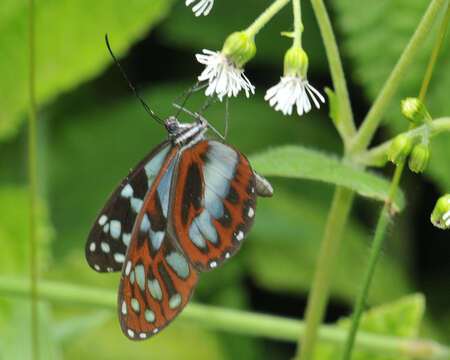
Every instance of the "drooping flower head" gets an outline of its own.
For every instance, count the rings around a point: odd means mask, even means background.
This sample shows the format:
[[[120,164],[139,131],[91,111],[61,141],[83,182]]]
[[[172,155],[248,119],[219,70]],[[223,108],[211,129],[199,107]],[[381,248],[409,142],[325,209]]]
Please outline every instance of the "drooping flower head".
[[[213,6],[214,2],[214,0],[199,0],[192,8],[192,10],[197,17],[201,15],[207,16],[211,10]],[[186,0],[186,6],[189,6],[197,0]]]
[[[256,54],[256,47],[253,38],[249,37],[245,32],[235,32],[227,38],[221,51],[213,51],[204,49],[202,54],[196,54],[197,61],[205,66],[205,68],[198,78],[199,81],[208,81],[208,86],[205,92],[206,97],[216,94],[221,101],[224,96],[230,97],[235,96],[243,89],[248,98],[250,93],[254,93],[254,87],[244,73],[243,65],[251,59]]]
[[[444,230],[446,229],[450,229],[450,193],[440,197],[436,203],[435,207],[431,215],[430,219],[434,226]]]
[[[319,100],[324,104],[325,98],[307,81],[307,72],[309,61],[306,53],[301,47],[293,46],[286,52],[284,60],[284,74],[279,83],[267,90],[265,98],[276,111],[280,111],[285,115],[291,115],[293,110],[294,105],[296,105],[298,115],[300,116],[310,111],[312,107],[311,100],[317,108],[321,108]]]

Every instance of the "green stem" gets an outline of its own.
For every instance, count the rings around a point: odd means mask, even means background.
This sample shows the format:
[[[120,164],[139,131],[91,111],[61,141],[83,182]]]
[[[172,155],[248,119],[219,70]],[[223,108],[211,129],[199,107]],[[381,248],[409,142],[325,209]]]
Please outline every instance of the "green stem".
[[[343,69],[336,40],[333,31],[330,20],[325,7],[323,0],[311,0],[314,12],[317,19],[323,40],[330,68],[334,88],[338,102],[338,114],[336,122],[337,129],[343,140],[346,147],[356,132],[350,101]]]
[[[299,333],[304,333],[304,322],[270,315],[258,314],[190,303],[180,316],[180,322],[246,335],[285,341],[297,341]],[[444,358],[450,354],[450,349],[432,341],[424,339],[411,339],[380,335],[359,331],[356,346],[361,351],[399,358],[403,356],[412,356],[419,359],[430,359]],[[66,282],[62,283],[41,280],[38,289],[38,294],[40,299],[62,304],[68,304],[99,307],[110,309],[115,311],[117,307],[117,292],[74,285]],[[27,280],[0,276],[0,296],[29,296],[30,288]],[[322,326],[318,335],[320,340],[326,343],[336,345],[342,344],[345,338],[346,329],[336,326]]]
[[[276,0],[245,30],[246,34],[251,38],[255,36],[271,19],[274,15],[278,13],[290,0]]]
[[[29,240],[30,262],[30,275],[31,289],[30,293],[31,301],[31,326],[32,352],[32,357],[37,360],[39,359],[40,352],[39,348],[38,325],[37,291],[38,281],[37,254],[37,186],[36,143],[36,113],[35,80],[35,23],[34,0],[29,0],[29,99],[29,119],[28,142],[29,199]]]
[[[401,81],[409,65],[414,58],[429,32],[442,6],[448,0],[432,0],[426,12],[412,37],[382,89],[374,103],[369,111],[351,144],[349,151],[349,156],[355,157],[367,148],[373,136],[379,125],[388,105]]]
[[[391,215],[391,205],[393,197],[400,181],[405,163],[402,163],[396,167],[393,178],[389,196],[382,209],[377,225],[368,263],[363,282],[363,287],[360,292],[356,301],[350,329],[349,330],[342,357],[342,360],[349,360],[355,340],[356,334],[357,331],[367,295],[370,287],[377,262],[385,236],[387,227],[389,223]]]
[[[301,13],[301,7],[300,0],[292,0],[293,5],[294,23],[294,37],[293,46],[299,48],[301,48],[301,41],[303,29],[304,27],[302,22]]]
[[[435,64],[445,35],[450,15],[450,3],[447,7],[446,13],[439,32],[438,37],[434,46],[432,54],[428,64],[426,72],[424,77],[419,95],[419,99],[423,101],[424,98],[427,91],[428,87]]]
[[[306,327],[304,335],[299,341],[297,349],[297,358],[304,360],[311,359],[313,352],[319,326],[322,321],[328,297],[329,282],[334,268],[334,264],[346,221],[353,202],[354,194],[353,190],[338,186],[335,192],[330,212],[329,213],[327,223],[321,245],[316,270],[308,300],[305,319],[306,321]]]
[[[393,139],[391,139],[359,155],[355,160],[357,164],[369,166],[384,166],[387,161],[387,153],[392,143]],[[408,136],[412,140],[418,137],[426,131],[426,127],[428,127],[430,132],[430,137],[435,136],[443,132],[450,132],[450,117],[443,117],[432,121],[430,124],[425,124],[403,133]]]
[[[391,185],[390,193],[387,201],[384,205],[377,225],[373,245],[370,254],[369,263],[365,275],[362,289],[357,299],[351,325],[344,348],[342,360],[348,360],[350,359],[361,317],[364,304],[366,300],[377,262],[386,233],[386,230],[392,213],[391,204],[399,184],[405,165],[405,161],[396,167]],[[442,41],[443,36],[445,33],[448,22],[449,5],[444,19],[430,59],[427,68],[421,87],[419,97],[422,101],[424,99]],[[429,119],[423,126],[426,131],[431,133],[433,124]],[[414,130],[415,125],[411,122],[410,130]]]

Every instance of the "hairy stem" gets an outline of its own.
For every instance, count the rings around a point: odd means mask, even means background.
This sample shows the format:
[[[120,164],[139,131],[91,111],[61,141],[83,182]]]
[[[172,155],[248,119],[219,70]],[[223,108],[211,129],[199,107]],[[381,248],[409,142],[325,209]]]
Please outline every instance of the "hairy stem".
[[[29,77],[28,81],[29,91],[29,118],[28,141],[28,160],[29,182],[29,240],[30,262],[30,275],[31,289],[30,293],[31,301],[31,323],[32,357],[37,360],[39,359],[40,352],[39,347],[38,324],[37,290],[38,282],[37,251],[37,190],[36,137],[36,115],[35,80],[35,21],[34,0],[29,0],[29,22],[28,26],[29,30]]]
[[[190,303],[180,316],[179,321],[189,325],[193,324],[204,327],[252,336],[256,336],[285,341],[297,341],[299,333],[304,333],[304,322],[270,315],[258,314]],[[432,341],[424,339],[412,339],[373,334],[359,331],[356,346],[359,350],[399,358],[403,356],[411,356],[418,359],[433,359],[444,358],[450,354],[450,349]],[[117,304],[117,292],[86,287],[65,283],[53,282],[41,280],[38,289],[39,299],[57,303],[90,306],[110,309],[116,312]],[[30,284],[24,279],[13,278],[0,275],[0,296],[30,296]],[[322,326],[318,334],[319,340],[330,344],[341,345],[345,339],[346,329],[335,326]]]
[[[382,209],[381,214],[378,220],[373,243],[370,252],[368,265],[363,280],[363,286],[357,298],[355,305],[350,328],[348,332],[347,338],[342,356],[342,360],[349,360],[355,340],[356,333],[359,326],[360,320],[369,289],[373,278],[373,276],[385,236],[387,227],[389,223],[391,215],[391,206],[393,197],[400,181],[405,163],[403,163],[397,166],[393,177],[389,197]]]
[[[303,29],[303,25],[301,15],[301,7],[300,0],[292,0],[293,4],[294,24],[294,38],[293,45],[296,47],[301,48],[301,41]]]
[[[336,122],[337,128],[343,140],[346,147],[356,132],[354,122],[352,110],[348,91],[341,61],[337,44],[328,14],[324,4],[323,0],[311,0],[312,6],[319,25],[327,56],[330,68],[334,88],[338,102],[338,114]]]
[[[254,37],[271,19],[275,15],[291,0],[276,0],[248,27],[245,31],[249,37]]]
[[[374,134],[377,129],[388,106],[408,67],[414,58],[429,32],[441,8],[448,0],[432,0],[419,25],[399,59],[393,70],[369,111],[351,144],[349,151],[349,155],[354,158],[361,152],[367,148]]]
[[[448,3],[446,13],[439,32],[438,37],[434,46],[432,54],[429,62],[427,68],[421,88],[419,95],[419,99],[423,100],[427,91],[428,87],[435,64],[442,44],[446,31],[450,15],[450,5]]]
[[[349,360],[352,352],[363,309],[364,304],[366,300],[377,262],[386,233],[392,211],[391,207],[394,196],[399,184],[405,165],[405,161],[396,167],[393,177],[389,196],[387,201],[384,205],[377,224],[374,240],[371,251],[368,265],[363,282],[363,287],[356,301],[355,308],[346,342],[344,348],[342,360]],[[448,23],[449,5],[442,25],[426,70],[419,94],[419,98],[422,100],[424,99],[442,41]],[[425,124],[426,130],[429,131],[432,124],[429,120]],[[410,130],[413,130],[415,125],[411,122]]]
[[[361,154],[355,159],[356,163],[363,165],[370,166],[384,166],[387,161],[387,153],[393,140],[393,138]],[[432,121],[431,123],[426,125],[422,125],[413,129],[407,131],[403,133],[412,139],[416,138],[425,131],[425,127],[428,127],[430,131],[430,137],[435,136],[443,132],[450,132],[450,117],[443,117]]]
[[[304,360],[311,359],[313,352],[318,330],[323,318],[328,298],[328,293],[329,283],[334,267],[337,252],[339,248],[345,224],[347,219],[353,202],[354,192],[351,190],[337,185],[335,193],[321,245],[315,274],[308,299],[305,318],[306,322],[306,328],[303,337],[299,340],[296,359]]]

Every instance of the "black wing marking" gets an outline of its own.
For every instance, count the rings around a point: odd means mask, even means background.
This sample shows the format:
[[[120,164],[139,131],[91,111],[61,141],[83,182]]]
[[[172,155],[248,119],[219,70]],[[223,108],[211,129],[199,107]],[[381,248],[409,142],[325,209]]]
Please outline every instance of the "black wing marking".
[[[86,259],[91,267],[99,272],[111,272],[121,270],[130,240],[133,227],[151,183],[159,171],[158,164],[160,159],[162,164],[171,146],[169,141],[164,141],[141,160],[129,173],[111,195],[95,220],[88,237],[85,248]]]

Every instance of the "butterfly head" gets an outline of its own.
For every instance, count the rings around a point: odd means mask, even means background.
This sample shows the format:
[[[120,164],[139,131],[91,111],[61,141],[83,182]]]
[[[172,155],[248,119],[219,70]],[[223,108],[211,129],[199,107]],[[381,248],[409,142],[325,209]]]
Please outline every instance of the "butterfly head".
[[[207,129],[208,125],[201,119],[197,119],[197,121],[193,123],[180,123],[175,116],[171,116],[165,120],[164,124],[168,132],[169,138],[176,146],[192,145],[202,140]]]

